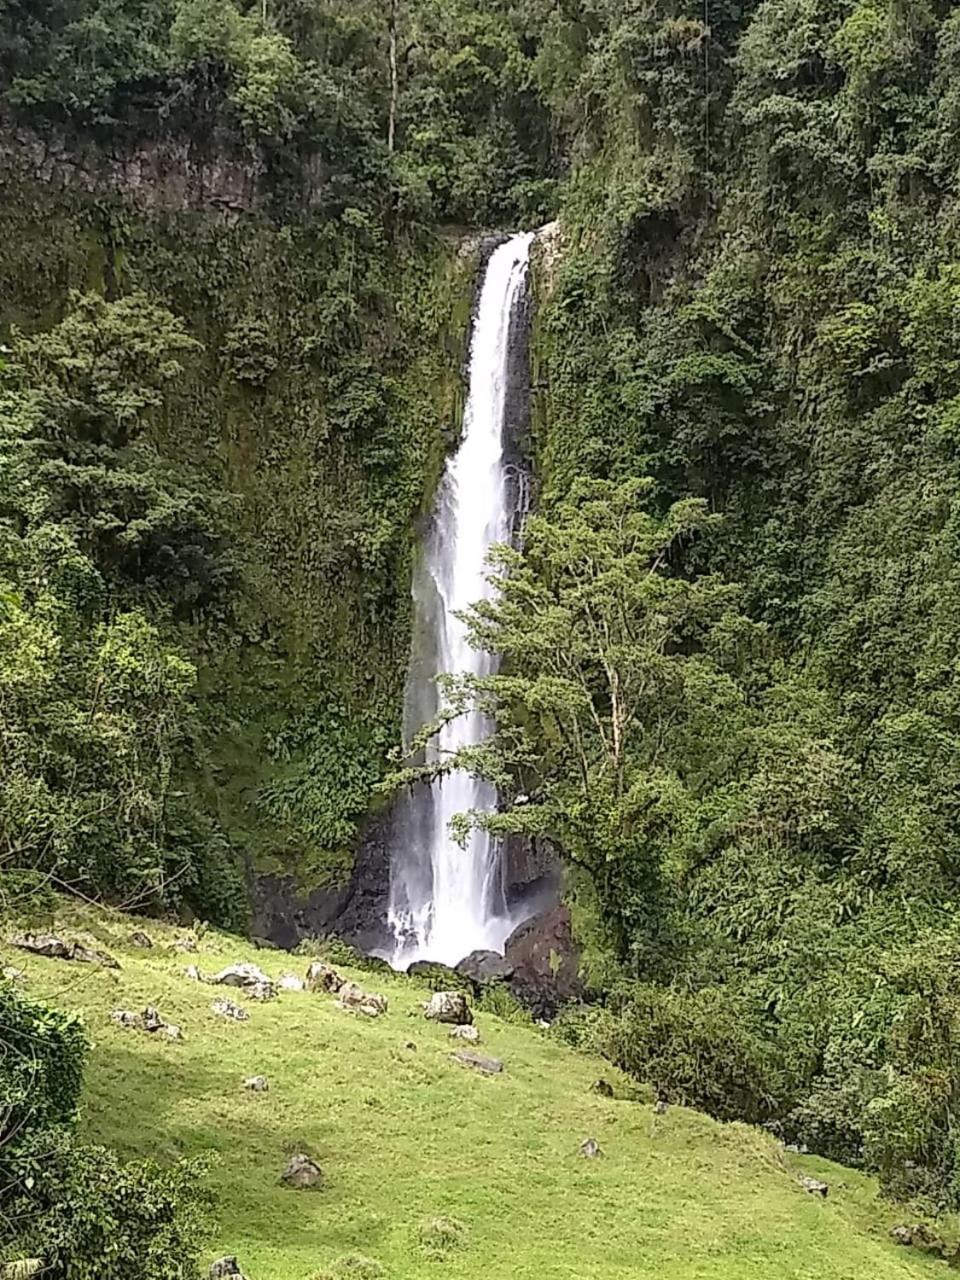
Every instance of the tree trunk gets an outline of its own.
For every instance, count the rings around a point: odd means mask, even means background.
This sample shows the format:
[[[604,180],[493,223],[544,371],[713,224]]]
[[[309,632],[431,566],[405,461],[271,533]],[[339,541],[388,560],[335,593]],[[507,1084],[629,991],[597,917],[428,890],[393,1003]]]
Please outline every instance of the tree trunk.
[[[388,148],[392,153],[395,148],[395,138],[399,90],[397,48],[398,0],[390,0],[389,37],[390,85],[390,101],[388,123]]]

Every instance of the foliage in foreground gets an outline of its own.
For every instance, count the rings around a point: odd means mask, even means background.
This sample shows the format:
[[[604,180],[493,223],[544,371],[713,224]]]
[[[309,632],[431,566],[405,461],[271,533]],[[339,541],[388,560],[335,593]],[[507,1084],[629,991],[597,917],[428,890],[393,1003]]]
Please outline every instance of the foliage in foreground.
[[[134,1274],[146,1280],[181,1280],[196,1273],[199,1245],[209,1199],[200,1184],[203,1169],[195,1161],[165,1168],[151,1162],[125,1163],[105,1148],[80,1145],[74,1133],[87,1045],[78,1019],[17,994],[12,984],[0,979],[0,1038],[3,1048],[0,1070],[0,1199],[5,1224],[13,1225],[0,1242],[0,1264],[39,1258],[42,1274],[61,1280],[126,1280]]]

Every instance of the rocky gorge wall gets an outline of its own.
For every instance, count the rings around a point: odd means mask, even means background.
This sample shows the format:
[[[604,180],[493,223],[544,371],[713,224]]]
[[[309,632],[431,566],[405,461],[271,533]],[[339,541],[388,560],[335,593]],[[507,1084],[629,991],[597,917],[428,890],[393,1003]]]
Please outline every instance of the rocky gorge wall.
[[[202,347],[170,395],[156,428],[158,449],[206,491],[219,495],[234,568],[234,588],[218,612],[176,623],[182,646],[199,667],[194,741],[179,763],[178,785],[218,826],[251,879],[270,872],[293,876],[305,890],[349,878],[357,832],[389,749],[397,739],[408,642],[409,580],[415,525],[430,496],[458,419],[460,377],[475,261],[454,237],[420,234],[392,241],[361,211],[309,208],[282,222],[268,216],[259,173],[230,159],[199,155],[177,141],[119,156],[8,133],[0,143],[0,331],[45,329],[62,318],[74,293],[142,294],[181,317]],[[213,887],[198,909],[218,915]]]

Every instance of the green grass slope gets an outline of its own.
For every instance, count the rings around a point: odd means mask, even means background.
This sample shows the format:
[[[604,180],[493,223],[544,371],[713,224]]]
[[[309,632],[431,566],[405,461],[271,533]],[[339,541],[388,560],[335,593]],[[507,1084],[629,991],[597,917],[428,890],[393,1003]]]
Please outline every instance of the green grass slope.
[[[141,921],[156,944],[152,951],[138,951],[126,941],[136,924],[126,916],[65,904],[56,926],[71,936],[93,938],[118,957],[120,972],[39,958],[0,945],[2,960],[24,970],[26,990],[84,1013],[93,1046],[86,1082],[85,1135],[127,1153],[164,1159],[209,1151],[220,1222],[208,1256],[235,1252],[250,1280],[305,1280],[345,1256],[359,1253],[378,1262],[391,1280],[441,1276],[446,1280],[607,1280],[624,1277],[694,1280],[882,1280],[943,1274],[946,1266],[894,1245],[886,1233],[903,1215],[879,1201],[871,1180],[825,1162],[788,1156],[767,1136],[741,1125],[722,1125],[677,1107],[660,1117],[602,1062],[568,1051],[537,1030],[478,1013],[483,1051],[505,1060],[503,1076],[485,1078],[454,1062],[448,1029],[426,1023],[418,1013],[424,992],[403,977],[349,975],[390,997],[390,1013],[376,1020],[349,1015],[330,996],[286,991],[268,1005],[186,979],[183,966],[194,961],[206,972],[234,960],[254,960],[272,976],[305,969],[306,961],[208,932],[196,957],[174,950],[175,929]],[[139,1009],[150,1002],[185,1031],[182,1043],[120,1027],[109,1020],[114,1007]],[[326,1172],[323,1190],[295,1192],[277,1181],[288,1154],[302,1150],[314,1156]],[[423,1246],[422,1224],[436,1215],[463,1223],[463,1241],[438,1255]],[[235,996],[251,1013],[247,1023],[228,1022],[212,1014],[211,1001],[220,994]],[[810,1196],[796,1182],[802,1172],[824,1177],[831,1187],[827,1201]],[[624,1096],[610,1101],[590,1094],[590,1083],[603,1073]],[[588,1135],[599,1139],[604,1158],[586,1161],[577,1150]],[[241,1080],[252,1073],[268,1077],[269,1093],[245,1093]]]

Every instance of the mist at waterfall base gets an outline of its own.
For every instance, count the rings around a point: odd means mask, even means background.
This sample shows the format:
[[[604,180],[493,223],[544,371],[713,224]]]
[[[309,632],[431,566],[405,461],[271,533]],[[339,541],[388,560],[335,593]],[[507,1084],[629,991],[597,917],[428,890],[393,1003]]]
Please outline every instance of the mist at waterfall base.
[[[467,396],[461,444],[446,465],[413,587],[414,635],[406,691],[404,732],[406,741],[438,711],[437,673],[488,674],[496,660],[468,645],[465,623],[456,615],[491,592],[486,577],[489,548],[511,537],[516,498],[505,455],[512,323],[524,298],[532,232],[513,237],[492,251],[484,273],[471,337]],[[500,951],[522,917],[512,917],[505,899],[501,845],[484,831],[473,829],[465,846],[455,841],[448,827],[453,816],[471,810],[492,812],[498,802],[494,787],[465,773],[456,771],[430,785],[418,784],[397,799],[392,822],[388,921],[393,943],[385,958],[397,969],[421,959],[453,965],[475,950]],[[449,758],[450,753],[483,740],[489,727],[481,714],[470,711],[446,725],[427,749],[427,762]]]

